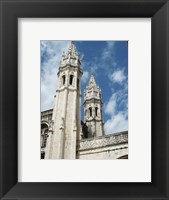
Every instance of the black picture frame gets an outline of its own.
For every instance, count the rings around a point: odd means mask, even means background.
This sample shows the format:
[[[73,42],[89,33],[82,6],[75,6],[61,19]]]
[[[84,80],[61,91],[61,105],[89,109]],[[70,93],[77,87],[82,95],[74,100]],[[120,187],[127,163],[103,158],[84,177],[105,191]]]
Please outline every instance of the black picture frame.
[[[1,199],[94,199],[119,199],[117,200],[128,199],[154,199],[165,200],[169,199],[169,115],[169,29],[169,4],[167,0],[104,0],[106,1],[94,0],[89,1],[87,0],[29,0],[0,0],[0,78],[0,154],[0,191]],[[18,183],[17,179],[18,175],[18,153],[17,149],[18,141],[18,86],[18,66],[17,62],[18,58],[17,48],[18,42],[18,28],[17,24],[18,18],[43,18],[64,17],[80,17],[97,18],[124,17],[131,18],[135,17],[144,18],[150,17],[152,20],[152,76],[151,82],[152,86],[151,91],[152,105],[151,103],[152,123],[152,179],[152,183],[58,183]],[[110,173],[119,173],[113,171]]]

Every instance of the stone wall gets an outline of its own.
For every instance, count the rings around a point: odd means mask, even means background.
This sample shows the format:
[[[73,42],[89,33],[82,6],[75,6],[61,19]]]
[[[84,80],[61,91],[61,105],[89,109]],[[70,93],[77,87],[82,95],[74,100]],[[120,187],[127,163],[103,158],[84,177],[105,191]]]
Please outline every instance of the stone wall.
[[[128,132],[126,131],[127,132],[118,133],[95,138],[96,139],[91,138],[87,139],[82,139],[84,140],[79,141],[77,148],[77,159],[119,159],[119,158],[124,156],[128,156]]]

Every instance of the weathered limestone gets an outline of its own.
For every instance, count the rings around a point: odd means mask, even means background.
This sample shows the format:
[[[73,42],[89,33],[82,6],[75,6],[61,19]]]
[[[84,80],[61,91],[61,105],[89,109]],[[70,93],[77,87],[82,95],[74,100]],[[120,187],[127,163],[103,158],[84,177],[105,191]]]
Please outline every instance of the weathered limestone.
[[[82,73],[81,66],[81,62],[78,57],[78,54],[72,41],[70,47],[66,55],[63,55],[61,61],[58,74],[58,86],[56,92],[56,102],[53,114],[53,119],[54,123],[53,134],[51,140],[51,146],[48,159],[76,159],[76,140],[79,139],[78,133],[80,132],[81,124],[80,110],[81,100],[81,79]]]
[[[62,56],[58,73],[58,84],[55,97],[55,108],[41,113],[41,159],[112,159],[128,159],[128,131],[120,133],[108,135],[104,135],[104,131],[103,126],[104,126],[102,110],[102,104],[101,91],[94,78],[93,73],[90,77],[89,83],[84,93],[84,124],[81,120],[81,80],[82,74],[81,62],[73,42],[71,42],[70,47],[67,53],[62,55]]]
[[[91,74],[88,86],[87,86],[85,91],[84,94],[84,114],[85,112],[84,120],[87,126],[88,126],[89,136],[90,137],[96,137],[101,136],[104,134],[103,127],[102,107],[101,92],[100,88],[96,84],[93,74]]]
[[[79,146],[77,146],[77,159],[93,159],[91,160],[98,159],[119,159],[124,156],[128,157],[128,132],[121,132],[123,133],[113,134],[105,136],[98,137],[81,140]]]

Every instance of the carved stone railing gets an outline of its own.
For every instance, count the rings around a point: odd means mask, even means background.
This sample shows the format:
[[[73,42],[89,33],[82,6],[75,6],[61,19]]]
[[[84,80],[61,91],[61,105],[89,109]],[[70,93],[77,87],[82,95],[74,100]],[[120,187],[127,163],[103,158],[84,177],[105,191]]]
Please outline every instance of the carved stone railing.
[[[126,131],[124,132],[115,134],[107,135],[100,137],[95,138],[91,138],[80,140],[78,143],[77,141],[78,146],[77,144],[77,149],[78,151],[91,149],[103,147],[115,145],[124,143],[128,143],[128,131]]]

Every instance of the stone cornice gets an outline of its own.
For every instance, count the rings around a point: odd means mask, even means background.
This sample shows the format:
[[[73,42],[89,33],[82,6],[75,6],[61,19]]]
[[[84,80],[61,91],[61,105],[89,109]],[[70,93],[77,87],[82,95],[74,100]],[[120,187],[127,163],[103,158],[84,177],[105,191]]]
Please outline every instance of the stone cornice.
[[[61,92],[65,90],[73,91],[77,91],[77,92],[81,97],[81,95],[78,91],[77,89],[68,87],[62,87],[64,88],[57,89],[56,92]]]
[[[108,135],[95,138],[84,139],[79,141],[79,142],[76,143],[80,145],[77,146],[78,151],[89,150],[89,149],[102,148],[108,146],[116,145],[126,143],[128,143],[128,131],[120,133]]]
[[[65,66],[61,66],[60,65],[59,70],[57,74],[58,76],[59,74],[59,73],[68,69],[69,68],[73,69],[74,71],[78,71],[82,74],[83,74],[82,70],[79,66],[75,65],[66,64]]]
[[[100,98],[92,97],[93,98],[86,99],[84,100],[84,104],[92,102],[96,102],[94,101],[98,102],[102,102],[100,103],[103,104],[102,100]]]
[[[86,123],[87,122],[95,121],[100,122],[98,121],[102,122],[102,119],[98,119],[94,117],[91,119],[86,119]],[[103,122],[103,124],[104,124],[104,123]]]

